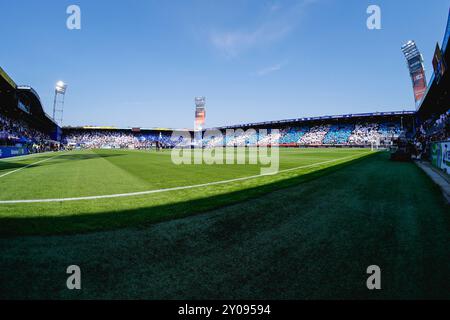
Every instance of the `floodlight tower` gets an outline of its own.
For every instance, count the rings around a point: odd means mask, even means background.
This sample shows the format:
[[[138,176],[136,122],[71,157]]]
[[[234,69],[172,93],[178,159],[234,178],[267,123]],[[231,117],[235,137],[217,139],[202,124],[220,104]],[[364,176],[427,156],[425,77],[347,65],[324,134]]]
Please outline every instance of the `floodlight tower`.
[[[65,99],[65,95],[67,88],[67,84],[62,81],[59,81],[56,83],[55,90],[53,109],[53,120],[60,125],[62,125],[63,119],[64,103]]]
[[[424,60],[422,55],[418,49],[415,42],[411,40],[404,44],[401,49],[406,59],[410,75],[412,82],[415,100],[416,104],[416,108],[419,106],[425,94],[427,89],[427,85],[425,73]]]
[[[196,108],[195,113],[195,118],[194,137],[194,141],[199,143],[202,139],[202,131],[204,127],[205,123],[206,115],[206,97],[196,97],[195,100],[195,104]]]

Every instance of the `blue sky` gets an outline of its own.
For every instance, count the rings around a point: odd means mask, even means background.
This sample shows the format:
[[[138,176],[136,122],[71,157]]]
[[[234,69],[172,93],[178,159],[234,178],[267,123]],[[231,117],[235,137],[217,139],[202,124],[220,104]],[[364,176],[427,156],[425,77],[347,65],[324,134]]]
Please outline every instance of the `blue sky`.
[[[54,84],[61,79],[69,84],[65,108],[65,125],[113,125],[121,127],[193,127],[194,97],[200,95],[207,96],[207,127],[251,122],[335,114],[414,109],[414,100],[410,80],[400,48],[409,39],[415,40],[425,59],[428,80],[432,71],[431,61],[436,42],[442,43],[450,4],[449,0],[285,0],[184,0],[174,1],[130,0],[124,1],[90,0],[0,1],[2,40],[0,64],[18,84],[29,84],[39,92],[47,112],[51,114]],[[81,30],[67,30],[66,25],[66,8],[72,4],[80,5],[82,24]],[[368,30],[366,9],[371,3],[381,6],[382,30]]]

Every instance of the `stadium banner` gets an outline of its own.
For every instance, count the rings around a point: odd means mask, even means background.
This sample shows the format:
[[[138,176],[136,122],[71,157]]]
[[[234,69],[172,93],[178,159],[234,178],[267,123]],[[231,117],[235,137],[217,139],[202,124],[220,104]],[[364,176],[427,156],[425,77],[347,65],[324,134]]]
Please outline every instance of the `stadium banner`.
[[[195,131],[202,130],[205,124],[206,118],[206,110],[205,106],[206,102],[206,98],[204,97],[196,97],[195,100],[195,106],[196,104],[195,113]]]
[[[55,141],[61,141],[62,135],[62,129],[58,126],[56,125],[54,129],[54,130],[51,135],[51,139]]]
[[[436,43],[436,47],[432,62],[436,81],[438,84],[441,78],[444,74],[446,70],[446,64],[444,59],[443,58],[441,50],[438,43],[437,45]]]
[[[202,128],[205,122],[205,111],[203,110],[196,110],[195,119],[195,124],[196,128]]]
[[[437,168],[442,170],[448,174],[450,174],[450,141],[445,141],[447,142],[436,142],[432,144],[431,151],[431,161],[433,166]]]
[[[18,156],[27,155],[29,152],[27,148],[21,147],[0,147],[0,159],[2,158],[6,158]]]
[[[427,87],[425,73],[424,68],[412,73],[413,83],[413,88],[415,97],[415,101],[418,103],[421,101],[425,94],[427,90]]]
[[[427,84],[423,57],[416,45],[414,41],[411,40],[402,46],[402,51],[406,59],[413,86],[413,90],[417,109],[420,105],[427,91]]]

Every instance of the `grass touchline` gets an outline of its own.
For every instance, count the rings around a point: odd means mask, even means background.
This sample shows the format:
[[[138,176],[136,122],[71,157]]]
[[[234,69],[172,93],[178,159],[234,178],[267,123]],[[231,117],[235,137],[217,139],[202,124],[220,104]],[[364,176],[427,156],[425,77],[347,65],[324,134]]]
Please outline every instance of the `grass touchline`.
[[[17,172],[35,165],[38,164],[51,160],[57,157],[58,157],[64,153],[62,153],[55,156],[45,159],[29,164],[23,167],[19,168],[18,169],[7,172],[4,174],[0,175],[0,178],[2,178],[11,174]]]

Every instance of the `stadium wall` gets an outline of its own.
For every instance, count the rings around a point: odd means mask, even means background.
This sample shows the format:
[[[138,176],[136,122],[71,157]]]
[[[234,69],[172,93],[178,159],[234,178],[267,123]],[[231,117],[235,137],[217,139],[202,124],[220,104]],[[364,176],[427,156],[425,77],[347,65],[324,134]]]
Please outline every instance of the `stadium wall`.
[[[29,150],[27,148],[23,147],[0,147],[0,159],[2,158],[6,158],[20,156],[29,154]]]
[[[450,140],[448,141],[440,142],[436,142],[432,144],[431,155],[432,160],[431,162],[434,167],[439,169],[450,175]]]

